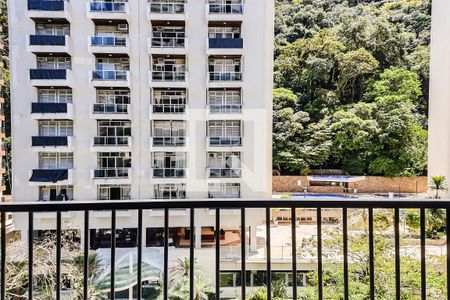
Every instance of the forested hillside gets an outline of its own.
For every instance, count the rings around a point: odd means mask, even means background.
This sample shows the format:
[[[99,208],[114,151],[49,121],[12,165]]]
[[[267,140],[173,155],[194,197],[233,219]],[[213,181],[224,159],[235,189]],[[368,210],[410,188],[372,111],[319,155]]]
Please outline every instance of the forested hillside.
[[[429,79],[429,50],[431,19],[431,0],[277,0],[275,27],[276,38],[274,108],[274,169],[283,174],[307,173],[309,169],[328,168],[341,168],[352,174],[399,176],[419,175],[426,172],[428,83]]]

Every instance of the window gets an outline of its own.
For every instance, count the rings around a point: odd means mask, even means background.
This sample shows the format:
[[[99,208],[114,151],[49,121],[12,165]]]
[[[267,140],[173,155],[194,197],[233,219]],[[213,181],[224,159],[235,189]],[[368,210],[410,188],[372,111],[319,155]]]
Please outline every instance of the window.
[[[239,121],[209,121],[208,126],[208,135],[211,137],[240,137],[241,135],[241,122]]]
[[[154,185],[154,195],[155,199],[185,199],[186,197],[186,185],[184,184],[158,184]]]
[[[39,121],[39,135],[42,136],[73,136],[73,121]]]
[[[185,34],[185,29],[184,27],[176,26],[153,26],[152,29],[152,34],[153,38],[172,38],[174,39],[179,38],[184,40]]]
[[[98,132],[99,136],[104,137],[116,137],[131,136],[131,122],[129,121],[113,121],[107,120],[109,121],[98,121]]]
[[[36,26],[36,35],[44,35],[65,36],[69,36],[70,34],[70,26],[69,24],[65,24],[45,23],[37,23]]]
[[[98,187],[98,199],[101,200],[130,200],[131,198],[131,185],[101,185],[99,186]]]
[[[211,198],[240,198],[240,184],[238,183],[210,183],[208,187],[208,197]]]
[[[126,37],[128,34],[128,30],[119,30],[117,25],[96,25],[95,28],[95,36],[108,37]]]
[[[208,90],[208,103],[211,113],[228,113],[239,112],[241,111],[242,101],[241,94],[241,90]]]
[[[209,152],[208,155],[208,167],[211,168],[241,168],[240,152]]]
[[[108,169],[127,168],[131,168],[131,153],[129,152],[101,152],[99,153],[98,154],[98,167],[102,169]]]
[[[161,57],[157,57],[153,59],[153,71],[172,72],[185,72],[186,68],[186,65],[185,58],[173,58]]]
[[[56,185],[58,186],[40,186],[39,189],[39,200],[42,201],[52,201],[56,200],[57,196],[61,194],[65,194],[67,198],[67,200],[73,200],[74,198],[74,190],[73,186],[60,185],[62,186]]]
[[[101,58],[97,58],[96,60],[96,64],[97,70],[102,71],[129,71],[130,67],[129,62],[129,58],[127,57],[103,57]]]
[[[213,58],[209,59],[209,72],[218,73],[230,73],[241,72],[241,62],[240,58]]]
[[[72,90],[70,89],[38,89],[38,102],[43,103],[72,103]]]
[[[115,233],[116,241],[116,248],[133,248],[137,246],[137,228],[123,228],[121,229],[116,229]],[[101,248],[111,248],[111,229],[90,229],[90,246],[91,250],[95,250]]]
[[[50,70],[59,69],[71,69],[71,57],[62,57],[50,56],[52,57],[37,56],[37,68],[40,69],[52,69]]]
[[[208,30],[209,38],[240,38],[240,27],[209,27]]]
[[[42,169],[72,169],[73,167],[73,153],[39,153],[39,168]]]
[[[153,137],[177,137],[182,136],[180,137],[186,136],[186,125],[185,121],[154,121],[153,124]]]
[[[100,104],[129,104],[130,102],[130,91],[128,90],[112,90],[110,89],[106,90],[102,89],[98,89],[97,91],[97,95],[96,102]]]
[[[166,168],[173,169],[186,168],[186,153],[182,152],[154,152],[153,155],[153,163],[152,167],[155,168],[168,169]]]
[[[153,112],[158,113],[181,113],[185,111],[186,101],[186,90],[182,89],[179,90],[175,89],[154,89],[153,92]]]

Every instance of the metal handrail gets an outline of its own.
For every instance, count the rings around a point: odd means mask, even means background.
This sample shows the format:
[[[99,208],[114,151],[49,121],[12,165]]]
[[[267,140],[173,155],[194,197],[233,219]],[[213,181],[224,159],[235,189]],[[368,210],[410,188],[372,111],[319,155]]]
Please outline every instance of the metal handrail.
[[[241,169],[239,168],[230,168],[212,167],[208,167],[208,173],[210,178],[240,178],[241,176]]]
[[[127,114],[128,110],[129,104],[125,104],[105,103],[96,103],[94,104],[93,105],[93,113],[96,114]]]
[[[186,79],[186,73],[188,72],[182,71],[152,71],[152,80],[157,81],[185,81]]]
[[[183,14],[185,10],[184,3],[150,3],[149,9],[151,14],[152,13],[156,13],[173,14]]]
[[[240,146],[242,143],[242,137],[238,136],[234,137],[221,136],[223,137],[209,137],[209,144],[212,146]]]
[[[184,113],[186,109],[186,104],[154,104],[152,105],[153,109],[153,113],[164,113],[162,114],[171,113]]]
[[[124,70],[96,70],[92,72],[92,79],[95,80],[128,80],[128,72],[130,71]]]
[[[127,37],[123,36],[94,36],[92,37],[91,38],[91,46],[116,47],[123,47],[127,46]]]
[[[152,145],[156,147],[168,147],[185,146],[186,142],[186,136],[174,136],[170,137],[164,136],[155,136],[151,138],[153,139]]]
[[[151,40],[151,46],[154,48],[184,48],[185,46],[186,41],[187,37],[152,37]]]
[[[242,72],[234,72],[223,71],[219,72],[209,72],[209,80],[212,81],[241,81],[242,79]]]
[[[240,113],[242,110],[242,105],[240,104],[209,104],[209,112],[212,113]]]
[[[209,13],[212,14],[242,14],[243,12],[244,5],[242,4],[209,4]]]
[[[128,178],[129,174],[130,168],[99,168],[94,170],[94,178]]]
[[[130,136],[112,136],[108,137],[102,136],[96,136],[98,137],[94,137],[94,146],[130,146]]]
[[[153,177],[156,178],[184,178],[186,175],[186,168],[163,168],[153,167]]]
[[[90,2],[90,11],[93,12],[105,12],[122,13],[126,11],[125,7],[126,3],[124,2],[111,2],[97,1],[94,1]]]

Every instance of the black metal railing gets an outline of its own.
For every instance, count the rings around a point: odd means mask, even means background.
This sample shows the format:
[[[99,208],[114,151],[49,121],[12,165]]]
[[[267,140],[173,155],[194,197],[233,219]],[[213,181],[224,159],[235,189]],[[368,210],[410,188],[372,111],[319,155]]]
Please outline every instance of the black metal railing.
[[[29,41],[30,45],[36,45],[43,46],[41,45],[50,46],[65,46],[65,42],[66,38],[64,35],[30,35],[30,39]]]
[[[137,212],[137,232],[136,236],[137,254],[136,291],[138,299],[142,299],[143,277],[143,236],[144,230],[143,211],[158,209],[163,211],[163,273],[161,283],[161,292],[164,299],[169,299],[169,221],[171,210],[182,209],[189,209],[189,231],[194,232],[196,224],[195,212],[207,209],[215,211],[215,229],[221,228],[221,212],[231,209],[240,210],[240,220],[236,226],[243,229],[247,228],[246,212],[261,208],[264,212],[261,222],[264,226],[266,251],[265,259],[266,267],[264,279],[267,291],[266,299],[272,299],[272,271],[271,208],[281,208],[290,210],[290,244],[293,255],[291,259],[292,287],[292,298],[297,300],[299,295],[297,277],[298,273],[297,254],[297,209],[306,209],[313,212],[317,219],[315,251],[317,255],[317,299],[324,300],[324,254],[322,213],[328,209],[337,209],[341,212],[342,230],[340,236],[343,253],[341,257],[343,283],[342,296],[338,295],[334,299],[348,299],[352,297],[349,282],[354,279],[350,277],[349,266],[353,261],[349,260],[349,211],[356,209],[363,209],[367,220],[368,250],[368,272],[367,276],[370,283],[366,299],[376,299],[375,280],[377,272],[384,271],[376,269],[375,255],[380,255],[374,251],[376,229],[373,223],[377,221],[374,210],[388,209],[393,213],[394,269],[393,275],[395,294],[391,299],[407,299],[401,297],[402,287],[402,273],[400,268],[402,260],[400,249],[400,209],[415,209],[419,211],[418,223],[420,255],[416,258],[419,264],[420,280],[419,298],[427,299],[427,274],[426,235],[427,209],[433,210],[441,209],[446,216],[450,216],[450,201],[446,200],[317,200],[304,199],[300,200],[286,199],[282,200],[268,199],[240,200],[211,199],[191,200],[150,200],[71,202],[31,203],[0,203],[0,245],[1,249],[0,264],[0,299],[7,299],[6,294],[7,287],[6,272],[8,244],[6,229],[7,214],[24,213],[28,215],[28,283],[33,282],[34,236],[35,214],[45,212],[55,213],[56,250],[55,254],[56,282],[53,300],[61,299],[62,281],[62,255],[61,251],[63,226],[62,213],[69,212],[80,212],[83,216],[82,233],[84,242],[82,246],[83,255],[82,270],[83,299],[89,299],[89,258],[90,218],[92,211],[110,211],[110,232],[117,232],[117,214],[124,210]],[[220,273],[221,269],[221,230],[214,230],[215,266],[207,266],[215,271],[215,299],[220,299],[221,295]],[[247,270],[247,257],[248,245],[244,242],[240,242],[241,259],[239,263],[241,278],[246,278]],[[116,299],[116,263],[111,263],[110,268],[109,286],[110,292],[109,299]],[[189,295],[186,299],[195,300],[194,294],[195,272],[196,264],[189,263]],[[112,262],[116,262],[117,234],[110,234],[110,256]],[[194,234],[189,234],[189,258],[192,263],[195,259]],[[445,257],[447,274],[450,274],[450,244],[447,240]],[[443,294],[450,291],[450,276],[447,276],[441,289]],[[247,284],[241,284],[240,289],[241,299],[247,299]],[[28,290],[27,299],[33,299],[33,284],[20,287]],[[450,227],[450,217],[443,224],[447,232]]]
[[[235,48],[238,49],[242,49],[243,47],[243,39],[241,38],[209,38],[209,48],[214,49],[218,49],[222,48],[227,49],[231,49]]]

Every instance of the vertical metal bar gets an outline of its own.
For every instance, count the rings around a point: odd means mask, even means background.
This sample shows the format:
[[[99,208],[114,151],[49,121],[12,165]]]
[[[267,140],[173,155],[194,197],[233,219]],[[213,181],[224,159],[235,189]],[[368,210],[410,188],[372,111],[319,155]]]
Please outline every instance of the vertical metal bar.
[[[83,299],[85,300],[89,300],[88,288],[89,288],[89,273],[88,269],[89,267],[89,236],[89,211],[85,210],[87,211],[84,211],[84,243],[83,248],[84,246],[83,253],[84,258],[83,261]]]
[[[215,299],[218,300],[220,299],[220,210],[218,207],[215,212],[215,241],[216,243],[215,248],[216,246],[215,252],[216,250],[215,257]]]
[[[192,207],[190,210],[190,271],[189,269],[190,277],[190,300],[194,300],[194,285],[195,281],[194,268],[195,264],[194,249],[194,242],[195,218],[195,211]]]
[[[33,243],[34,239],[33,240],[34,224],[34,216],[33,212],[28,212],[28,298],[29,300],[33,299],[33,267],[34,263],[33,258],[33,247],[34,247]]]
[[[297,253],[296,232],[296,208],[291,208],[291,228],[292,232],[291,235],[292,255],[292,269],[293,275],[293,299],[297,299],[297,287],[298,283],[297,282],[297,256],[296,258]]]
[[[267,299],[270,300],[272,299],[271,284],[272,282],[271,277],[271,243],[270,238],[271,240],[270,229],[270,212],[271,212],[270,208],[266,208],[266,249],[267,247],[266,254],[266,268],[267,266],[266,273],[266,281],[267,295]]]
[[[6,272],[6,214],[5,212],[1,212],[0,216],[1,220],[1,228],[0,232],[1,236],[1,278],[0,282],[1,296],[1,300],[7,299],[6,298],[6,280],[5,276]]]
[[[116,210],[112,210],[111,213],[111,264],[110,285],[110,298],[111,300],[115,300],[115,274],[116,242]]]
[[[56,214],[56,300],[60,300],[61,298],[61,279],[62,281],[61,274],[61,222],[61,211],[57,211]]]
[[[446,252],[447,272],[447,293],[449,299],[450,297],[450,208],[446,208]]]
[[[344,299],[347,300],[349,299],[349,284],[348,280],[349,276],[348,263],[348,215],[347,208],[343,208],[342,210],[343,224],[343,255],[344,287]]]
[[[143,236],[142,230],[143,232],[143,222],[142,217],[143,213],[142,209],[138,209],[138,225],[137,232],[138,236],[137,237],[137,299],[142,299],[142,256]]]
[[[425,244],[426,240],[425,231],[425,209],[421,207],[420,212],[420,233],[421,255],[421,299],[425,300],[426,298],[426,258],[425,254],[426,254]]]
[[[373,228],[374,230],[373,223],[373,209],[369,208],[368,214],[369,246],[369,269],[370,275],[369,273],[370,279],[370,299],[373,300],[375,299],[375,295],[374,264],[374,235]]]
[[[246,299],[246,212],[245,208],[241,208],[241,299]]]
[[[322,254],[322,225],[321,208],[317,208],[317,239],[318,247],[317,245],[318,265],[318,299],[321,300],[323,299],[323,275]]]
[[[400,268],[400,243],[399,222],[399,209],[395,207],[394,212],[394,220],[395,242],[395,278],[396,296],[396,300],[400,300],[400,289],[401,285]]]
[[[165,207],[164,212],[164,262],[163,291],[163,299],[166,300],[168,299],[168,251],[169,231],[169,209]]]

